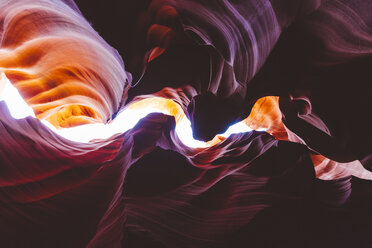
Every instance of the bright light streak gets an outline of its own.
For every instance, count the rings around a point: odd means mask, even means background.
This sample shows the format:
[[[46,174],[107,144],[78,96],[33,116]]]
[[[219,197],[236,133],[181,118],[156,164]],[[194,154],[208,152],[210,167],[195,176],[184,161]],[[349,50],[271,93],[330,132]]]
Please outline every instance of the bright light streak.
[[[55,132],[63,137],[73,141],[86,143],[92,140],[97,139],[106,139],[114,135],[123,133],[132,128],[136,125],[138,121],[146,116],[151,113],[157,112],[167,114],[166,113],[154,108],[145,108],[137,110],[126,109],[122,112],[111,122],[107,124],[99,123],[82,125],[74,127],[69,128],[57,129],[47,121],[42,121],[43,123]]]
[[[226,131],[225,133],[219,135],[226,138],[232,134],[237,133],[243,133],[252,131],[253,130],[249,127],[243,122],[239,122],[235,124],[230,126]]]
[[[182,142],[184,144],[187,146],[192,147],[208,147],[207,143],[202,141],[196,140],[193,137],[192,129],[190,120],[188,119],[184,116],[181,121],[177,124],[175,130],[179,138]]]
[[[29,107],[27,103],[23,100],[22,96],[20,95],[18,91],[11,83],[5,75],[4,73],[1,73],[0,78],[0,101],[5,101],[8,107],[10,113],[13,118],[18,119],[22,119],[28,116],[36,117],[31,107]]]
[[[61,136],[72,141],[87,143],[92,140],[99,139],[106,139],[114,135],[123,133],[135,126],[139,120],[151,113],[157,112],[169,115],[171,113],[154,108],[149,107],[136,110],[128,108],[123,111],[111,122],[107,124],[87,124],[69,128],[57,129],[45,119],[41,121],[45,126]],[[6,77],[2,72],[0,80],[0,101],[3,100],[7,105],[12,117],[16,119],[21,119],[29,116],[36,117],[31,107],[29,107],[17,90]],[[193,139],[191,123],[185,116],[177,123],[175,130],[179,138],[186,146],[193,147],[208,147],[207,143],[205,142]],[[229,127],[229,129],[224,133],[219,136],[227,137],[233,133],[239,133],[253,131],[245,123],[239,122]]]

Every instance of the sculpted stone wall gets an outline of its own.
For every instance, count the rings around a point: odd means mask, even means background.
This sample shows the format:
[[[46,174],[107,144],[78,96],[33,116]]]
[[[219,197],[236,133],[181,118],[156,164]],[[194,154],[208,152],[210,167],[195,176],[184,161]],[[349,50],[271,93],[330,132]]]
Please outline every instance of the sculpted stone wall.
[[[372,191],[372,137],[369,130],[371,64],[372,40],[372,2],[352,0],[300,0],[218,0],[214,1],[172,0],[75,1],[67,0],[0,0],[0,69],[33,109],[37,118],[13,119],[4,102],[0,102],[0,241],[2,247],[281,247],[369,247],[371,243],[372,219],[371,213]],[[150,105],[168,110],[171,115],[150,114],[125,133],[85,143],[73,142],[58,135],[40,122],[46,120],[59,129],[91,123],[108,123],[126,108],[135,109]],[[195,138],[209,142],[206,148],[190,148],[181,142],[175,131],[175,126],[184,115],[191,120]],[[242,121],[255,131],[231,135],[227,138],[216,136],[238,121]]]

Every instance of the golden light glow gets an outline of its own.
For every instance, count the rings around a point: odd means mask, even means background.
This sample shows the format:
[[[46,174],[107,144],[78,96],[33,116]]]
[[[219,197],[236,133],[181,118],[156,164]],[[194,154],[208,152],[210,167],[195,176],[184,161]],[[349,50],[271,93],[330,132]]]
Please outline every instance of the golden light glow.
[[[206,142],[198,141],[193,138],[191,124],[180,105],[171,100],[159,97],[149,97],[135,102],[122,111],[115,119],[107,124],[99,123],[82,124],[77,126],[62,128],[56,128],[55,123],[60,123],[60,121],[52,122],[48,119],[41,120],[42,123],[54,132],[67,139],[78,142],[87,142],[97,139],[106,139],[114,135],[121,134],[135,126],[138,121],[150,113],[158,112],[174,116],[176,121],[176,126],[175,131],[179,138],[186,146],[200,148],[213,146],[221,142],[234,133],[242,133],[254,130],[265,130],[280,139],[287,139],[285,128],[281,122],[281,115],[279,110],[277,97],[267,97],[259,99],[253,108],[251,113],[248,118],[229,127],[229,129],[223,134],[216,135],[211,141]],[[363,168],[359,161],[355,161],[343,164],[331,160],[319,155],[311,155],[315,168],[316,173],[318,178],[327,180],[351,175],[368,180],[372,180],[372,173]],[[0,101],[5,101],[12,117],[16,119],[21,119],[29,116],[36,118],[32,108],[25,102],[17,90],[6,77],[3,72],[0,76]],[[82,112],[80,116],[90,115],[90,112]],[[80,111],[80,107],[76,110],[72,109],[71,111]]]
[[[12,83],[26,102],[33,110],[37,119],[46,120],[53,124],[58,129],[93,123],[104,123],[111,118],[122,100],[122,94],[128,78],[123,66],[121,57],[98,35],[84,18],[76,14],[74,10],[62,3],[58,4],[51,1],[8,1],[0,4],[0,20],[2,24],[1,35],[0,62],[0,69]]]
[[[37,118],[49,128],[58,134],[70,140],[78,142],[87,142],[97,139],[105,139],[117,134],[123,133],[131,128],[142,118],[150,113],[157,112],[169,115],[174,116],[176,121],[176,132],[182,142],[186,145],[192,147],[208,147],[216,144],[227,138],[230,134],[237,133],[248,132],[253,129],[246,124],[251,122],[258,123],[254,120],[259,114],[252,115],[245,120],[233,125],[223,134],[219,134],[212,140],[208,142],[199,141],[194,139],[192,133],[191,124],[180,105],[171,100],[159,97],[152,97],[143,99],[133,103],[117,115],[115,119],[107,124],[99,123],[92,123],[88,121],[94,113],[89,110],[81,111],[85,108],[77,108],[73,105],[62,106],[62,110],[52,117],[42,119],[36,115]],[[28,116],[35,116],[34,112],[23,99],[4,74],[2,74],[0,88],[0,100],[4,100],[8,106],[13,117],[16,118],[24,118]],[[80,117],[75,121],[81,125],[72,125],[61,128],[60,124],[66,116],[71,120],[70,112],[74,112],[75,110]],[[86,116],[88,120],[86,123],[81,123],[81,119]],[[263,110],[264,103],[259,102],[261,108],[254,108],[258,110]],[[259,129],[263,128],[256,124],[254,128]]]

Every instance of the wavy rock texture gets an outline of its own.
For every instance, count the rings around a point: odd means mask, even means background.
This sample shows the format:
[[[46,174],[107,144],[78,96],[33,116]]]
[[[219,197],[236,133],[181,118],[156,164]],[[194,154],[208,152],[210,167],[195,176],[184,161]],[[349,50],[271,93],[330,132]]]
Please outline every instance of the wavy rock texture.
[[[372,198],[371,167],[371,135],[368,131],[371,91],[368,84],[371,78],[371,1],[336,1],[234,0],[200,1],[193,0],[165,1],[77,1],[77,5],[70,0],[4,1],[0,2],[1,37],[0,68],[35,111],[37,118],[12,119],[4,103],[0,101],[0,242],[3,247],[291,247],[370,247],[372,226],[371,206]],[[111,120],[132,102],[132,109],[148,102],[167,109],[175,117],[152,113],[126,133],[87,143],[77,143],[62,138],[40,123],[44,118],[58,128]],[[208,148],[190,148],[181,143],[174,130],[175,124],[186,115],[192,121],[194,136],[211,142]],[[242,120],[253,129],[267,128],[267,132],[256,131],[232,135],[228,139],[214,138],[231,124]],[[92,28],[97,30],[119,53],[105,42]],[[78,5],[93,27],[81,16]],[[151,97],[166,98],[175,102],[159,100]]]
[[[121,101],[126,99],[126,94],[123,94],[128,78],[121,59],[117,52],[112,48],[93,30],[74,5],[69,6],[63,2],[53,1],[0,1],[1,11],[0,15],[1,29],[0,67],[32,108],[39,119],[46,119],[57,127],[69,127],[83,124],[99,122],[106,122],[119,108]]]
[[[13,120],[2,104],[1,119],[1,132],[5,138],[1,142],[2,165],[1,188],[1,236],[2,244],[9,247],[119,247],[210,247],[232,243],[236,247],[250,245],[254,247],[272,246],[279,243],[291,247],[316,244],[324,238],[315,236],[323,227],[324,223],[337,230],[327,230],[326,241],[331,244],[340,244],[338,224],[345,230],[352,228],[352,222],[368,217],[364,197],[369,196],[370,182],[348,177],[334,181],[317,181],[309,154],[305,146],[287,141],[279,141],[264,132],[256,132],[232,136],[221,143],[208,149],[191,149],[184,146],[174,134],[174,118],[160,114],[153,114],[144,119],[132,130],[112,138],[85,144],[71,142],[55,135],[35,119]],[[343,242],[355,242],[363,245],[371,237],[366,234],[370,227],[370,222],[362,222],[358,225],[359,235],[342,238]],[[351,182],[355,181],[361,186],[350,189]],[[333,213],[331,217],[322,215]]]
[[[371,91],[368,83],[371,77],[369,68],[371,47],[371,18],[367,10],[371,8],[371,1],[316,1],[312,0],[294,1],[221,1],[160,1],[113,2],[114,11],[108,10],[110,18],[101,19],[95,11],[100,8],[99,3],[86,5],[81,3],[89,17],[95,18],[95,26],[113,44],[118,48],[127,64],[127,68],[133,75],[135,87],[129,92],[128,103],[137,95],[153,94],[166,87],[177,88],[191,87],[193,92],[182,108],[187,110],[197,138],[207,140],[224,131],[232,123],[247,117],[256,101],[263,96],[279,96],[284,99],[291,98],[308,99],[310,103],[307,108],[296,102],[296,107],[308,109],[300,115],[311,115],[311,117],[295,118],[286,122],[286,126],[302,137],[311,148],[324,155],[340,162],[349,162],[358,159],[370,170],[370,134],[360,135],[357,130],[367,130],[369,125],[368,114],[370,107],[368,101]],[[317,132],[325,124],[330,133]],[[288,112],[291,108],[287,105],[281,105],[281,111]],[[114,28],[116,23],[123,23],[123,27],[120,31]],[[317,124],[312,120],[308,126],[309,118],[320,120]],[[354,113],[355,119],[349,113]]]

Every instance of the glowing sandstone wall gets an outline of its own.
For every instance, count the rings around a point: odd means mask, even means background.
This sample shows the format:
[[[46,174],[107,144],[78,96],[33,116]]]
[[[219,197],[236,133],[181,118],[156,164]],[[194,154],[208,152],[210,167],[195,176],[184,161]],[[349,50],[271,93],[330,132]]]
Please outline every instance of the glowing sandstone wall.
[[[112,48],[93,30],[89,24],[80,14],[78,10],[62,2],[54,1],[1,1],[0,9],[1,33],[0,68],[17,88],[26,101],[33,109],[39,119],[46,119],[57,127],[67,127],[89,123],[100,122],[106,122],[119,109],[121,102],[125,100],[124,90],[128,82],[128,77],[121,59],[116,50]]]
[[[370,247],[372,230],[371,205],[371,135],[369,131],[370,92],[371,13],[372,1],[275,1],[253,0],[231,1],[101,1],[77,2],[94,26],[119,53],[108,45],[92,28],[72,1],[9,1],[1,0],[0,5],[1,29],[0,68],[35,111],[37,118],[13,119],[4,103],[0,101],[0,244],[4,247],[282,247]],[[174,116],[151,114],[126,133],[86,143],[73,142],[59,136],[41,124],[40,119],[46,119],[59,128],[111,120],[119,111],[133,103],[139,108],[147,101],[169,110]],[[243,121],[253,129],[266,128],[267,132],[246,132],[215,140],[206,148],[191,148],[182,144],[174,130],[176,123],[184,114],[191,120],[195,136],[208,141],[236,121]],[[160,97],[172,100],[178,104],[150,101],[151,97]]]

